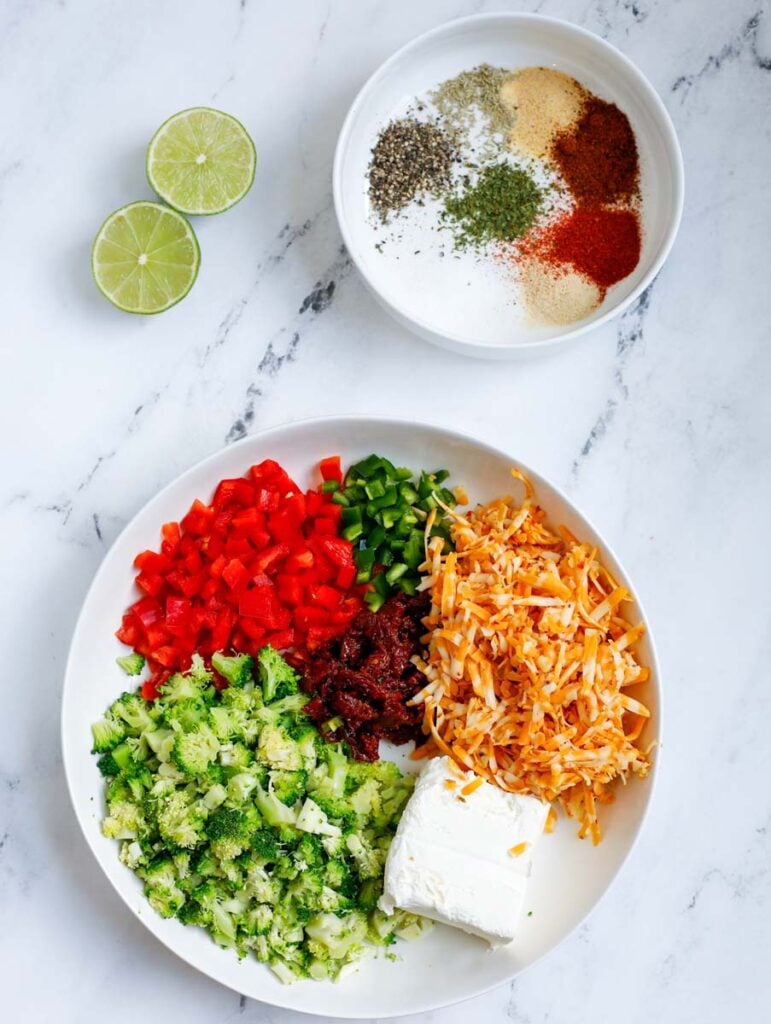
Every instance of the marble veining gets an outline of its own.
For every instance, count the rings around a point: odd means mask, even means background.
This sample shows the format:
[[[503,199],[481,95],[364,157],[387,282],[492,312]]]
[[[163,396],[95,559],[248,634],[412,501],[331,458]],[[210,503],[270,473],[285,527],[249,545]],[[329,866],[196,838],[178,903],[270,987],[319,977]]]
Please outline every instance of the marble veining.
[[[5,675],[0,747],[0,942],[4,1021],[132,1024],[142,1016],[187,1023],[301,1024],[302,1017],[241,998],[183,965],[126,912],[91,858],[74,821],[63,780],[58,734],[62,674],[74,623],[89,582],[111,542],[143,503],[174,476],[223,445],[286,420],[341,412],[391,414],[453,425],[510,450],[561,485],[609,538],[635,579],[657,640],[664,672],[665,712],[660,784],[639,843],[607,897],[563,947],[511,983],[466,1005],[408,1019],[414,1024],[590,1022],[753,1024],[770,1020],[771,802],[767,758],[771,695],[766,679],[771,647],[767,599],[771,557],[763,529],[771,500],[771,430],[768,261],[768,168],[771,161],[771,9],[761,0],[521,0],[517,7],[575,21],[618,46],[646,72],[671,112],[686,162],[686,206],[680,236],[660,276],[630,310],[560,357],[510,365],[478,363],[424,346],[387,318],[363,287],[343,247],[331,203],[331,167],[337,132],[359,86],[384,58],[415,35],[452,17],[510,7],[501,0],[306,0],[302,5],[223,0],[37,2],[9,0],[0,7],[0,295],[0,410],[4,441],[0,487]],[[115,312],[90,281],[89,251],[94,232],[110,209],[150,194],[144,176],[144,146],[166,115],[192,104],[216,104],[241,118],[255,137],[260,158],[253,192],[231,212],[195,223],[203,254],[200,277],[187,300],[158,318],[136,319]]]

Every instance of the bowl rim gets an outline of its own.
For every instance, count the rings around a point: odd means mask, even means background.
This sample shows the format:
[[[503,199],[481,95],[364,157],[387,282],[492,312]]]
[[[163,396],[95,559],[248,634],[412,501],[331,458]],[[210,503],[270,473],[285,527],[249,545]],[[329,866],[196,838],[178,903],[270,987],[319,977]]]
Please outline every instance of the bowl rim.
[[[358,91],[342,124],[335,150],[333,165],[333,199],[338,224],[346,249],[364,282],[385,309],[400,322],[422,338],[442,347],[470,356],[498,358],[549,353],[602,326],[628,309],[649,287],[662,268],[676,239],[683,213],[685,180],[682,152],[672,119],[662,99],[643,72],[618,48],[595,33],[564,19],[535,13],[498,11],[471,15],[441,23],[404,44],[374,70]],[[589,39],[621,63],[638,91],[648,103],[661,130],[672,163],[674,204],[673,214],[658,253],[646,274],[630,294],[613,305],[598,318],[546,339],[523,343],[499,345],[471,340],[468,336],[440,330],[408,312],[381,291],[372,275],[367,272],[353,242],[344,211],[343,186],[343,168],[357,115],[372,91],[397,63],[432,40],[461,27],[499,20],[558,27],[584,39]]]
[[[660,662],[649,618],[636,587],[632,587],[630,577],[615,551],[589,517],[551,480],[508,452],[474,436],[441,423],[396,416],[340,414],[292,419],[257,432],[229,445],[221,446],[172,478],[137,509],[106,551],[84,596],[72,635],[65,665],[61,699],[59,739],[68,794],[81,834],[105,878],[131,914],[168,950],[190,967],[221,985],[240,991],[218,975],[215,966],[201,966],[154,931],[151,916],[138,914],[128,894],[102,866],[100,854],[89,832],[76,795],[70,763],[67,737],[70,719],[68,695],[76,684],[77,673],[74,659],[79,635],[84,627],[86,606],[106,571],[110,555],[139,518],[156,502],[161,502],[170,491],[214,463],[226,452],[256,444],[269,444],[271,438],[287,431],[316,426],[339,426],[342,432],[355,424],[407,427],[441,435],[447,439],[468,445],[512,462],[529,478],[546,484],[562,502],[588,526],[617,567],[620,580],[628,585],[638,609],[640,618],[646,625],[656,709],[656,755],[646,780],[648,787],[647,799],[626,850],[596,902],[555,945],[505,978],[477,988],[460,998],[428,1000],[405,1011],[380,1012],[377,1019],[393,1019],[441,1009],[477,998],[509,982],[551,955],[575,933],[605,900],[638,844],[657,790],[663,741],[664,712]],[[293,1006],[291,1002],[259,998],[266,1004],[314,1017],[320,1014]],[[362,1014],[343,1009],[335,1012],[340,1019],[360,1019]]]

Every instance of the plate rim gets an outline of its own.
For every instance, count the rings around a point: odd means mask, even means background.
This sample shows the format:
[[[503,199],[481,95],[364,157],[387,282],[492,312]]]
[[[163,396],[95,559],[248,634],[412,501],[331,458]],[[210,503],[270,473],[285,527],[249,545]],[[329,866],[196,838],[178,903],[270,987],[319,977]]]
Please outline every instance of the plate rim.
[[[377,1019],[394,1019],[462,1004],[507,984],[555,952],[577,931],[605,900],[637,846],[650,812],[659,782],[664,720],[661,668],[650,620],[637,588],[631,586],[631,578],[615,551],[589,517],[551,480],[508,452],[462,431],[439,423],[399,416],[340,414],[292,419],[257,432],[230,444],[222,446],[197,461],[171,479],[143,503],[116,536],[98,566],[83,598],[72,634],[65,664],[61,699],[59,739],[65,779],[70,803],[83,838],[103,876],[129,911],[161,945],[188,966],[226,988],[241,994],[237,988],[220,978],[213,970],[193,962],[154,931],[148,917],[138,914],[128,897],[103,867],[98,852],[90,837],[74,791],[69,762],[67,736],[70,699],[76,674],[73,658],[79,634],[84,627],[84,611],[106,568],[111,554],[134,523],[151,505],[184,480],[220,458],[225,452],[269,441],[272,436],[299,428],[337,424],[349,427],[353,423],[408,427],[440,434],[454,441],[464,443],[510,461],[527,476],[546,483],[561,500],[588,525],[601,542],[602,548],[615,562],[624,581],[629,585],[646,629],[650,649],[654,691],[656,699],[657,753],[648,776],[648,797],[628,847],[602,893],[591,907],[557,943],[527,964],[500,980],[477,988],[460,998],[426,1000],[406,1010],[380,1012]],[[271,998],[258,998],[263,1004],[314,1017],[323,1017],[327,1014],[297,1008],[288,1001]],[[334,1014],[340,1019],[361,1020],[361,1014],[342,1009]]]
[[[568,20],[538,13],[497,11],[470,15],[444,22],[411,39],[375,68],[357,92],[342,124],[335,149],[332,174],[334,207],[339,228],[346,248],[363,282],[380,304],[405,327],[429,342],[469,357],[501,359],[552,353],[623,314],[652,284],[668,258],[677,236],[683,214],[685,181],[684,162],[678,136],[671,117],[660,95],[637,65],[618,48],[595,33]],[[355,119],[368,96],[397,63],[432,39],[456,28],[495,20],[559,26],[585,39],[590,39],[621,62],[653,109],[664,132],[674,169],[674,202],[673,215],[658,254],[648,271],[630,294],[596,319],[560,333],[551,338],[517,344],[496,345],[469,340],[467,336],[439,330],[419,317],[414,316],[384,294],[364,267],[354,246],[343,208],[343,164],[349,145]]]

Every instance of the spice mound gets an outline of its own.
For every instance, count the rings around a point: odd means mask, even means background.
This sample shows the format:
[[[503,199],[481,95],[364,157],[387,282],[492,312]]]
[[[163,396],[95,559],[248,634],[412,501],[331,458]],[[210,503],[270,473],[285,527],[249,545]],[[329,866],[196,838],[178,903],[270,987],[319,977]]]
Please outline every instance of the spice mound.
[[[532,227],[543,205],[543,193],[526,171],[501,162],[484,168],[475,184],[459,195],[449,198],[445,204],[444,218],[453,229],[456,247],[462,248],[492,241],[512,241],[522,236]]]
[[[634,133],[627,117],[618,107],[590,94],[586,99],[578,122],[557,137],[552,148],[552,156],[572,193],[581,204],[608,204],[622,202],[628,203],[639,197],[639,171],[638,152]]]
[[[573,78],[552,68],[538,67],[527,67],[507,76],[501,86],[501,100],[511,116],[512,124],[508,134],[508,142],[511,147],[539,159],[547,158],[555,137],[560,133],[570,129],[581,116],[587,93],[583,86]]]
[[[399,744],[421,737],[421,709],[407,705],[425,681],[410,659],[421,650],[422,620],[429,612],[429,600],[424,594],[414,597],[398,594],[388,600],[377,613],[363,611],[354,619],[341,639],[332,642],[302,665],[303,689],[313,695],[305,710],[330,742],[347,741],[355,759],[365,761],[377,761],[380,738]]]
[[[449,185],[453,153],[448,137],[436,126],[409,118],[391,122],[380,134],[373,149],[369,169],[369,195],[372,205],[383,220],[389,213],[397,211],[423,194],[438,194]]]

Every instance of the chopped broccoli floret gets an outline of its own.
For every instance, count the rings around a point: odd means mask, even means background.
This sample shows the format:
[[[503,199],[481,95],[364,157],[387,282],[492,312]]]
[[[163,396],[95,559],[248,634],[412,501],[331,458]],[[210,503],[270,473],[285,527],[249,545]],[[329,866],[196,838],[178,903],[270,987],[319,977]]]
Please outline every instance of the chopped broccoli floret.
[[[278,858],[280,850],[280,844],[276,833],[273,829],[264,827],[258,829],[253,832],[250,840],[251,846],[256,858],[260,861],[266,863],[270,863],[275,862]]]
[[[246,654],[227,656],[221,652],[214,653],[211,660],[212,666],[231,686],[240,688],[252,682],[253,660],[251,656]]]
[[[178,877],[174,863],[171,858],[163,857],[155,860],[146,868],[138,872],[145,882],[145,894],[153,909],[163,917],[172,917],[178,913],[185,901],[185,895],[178,885]]]
[[[293,852],[294,859],[302,869],[322,867],[325,863],[326,859],[325,852],[321,840],[317,835],[305,832]]]
[[[246,815],[243,811],[233,808],[221,807],[208,818],[205,829],[206,835],[210,841],[212,853],[221,860],[232,860],[248,847],[250,839]]]
[[[102,833],[109,838],[125,840],[138,838],[144,833],[145,824],[141,809],[137,804],[123,800],[117,800],[110,803],[108,810],[108,814],[102,822]]]
[[[175,673],[159,688],[160,698],[166,706],[185,700],[200,700],[205,699],[207,689],[211,682],[211,675],[205,672],[203,677],[196,677],[191,674]]]
[[[261,728],[257,751],[257,756],[272,768],[282,769],[286,771],[297,771],[303,767],[302,757],[299,747],[283,728],[277,725],[267,724]]]
[[[97,766],[101,774],[106,777],[118,776],[120,770],[111,752],[108,752],[101,755],[97,762]]]
[[[122,723],[117,721],[111,716],[107,716],[92,724],[93,747],[91,752],[98,753],[109,752],[125,738],[125,729]]]
[[[157,813],[157,822],[161,837],[173,846],[189,849],[199,845],[203,839],[204,816],[198,805],[193,803],[185,790],[176,790],[162,800]]]
[[[123,721],[128,735],[138,735],[143,732],[153,730],[156,726],[149,709],[148,702],[138,693],[125,692],[109,709],[114,719]]]
[[[264,699],[267,704],[297,692],[299,687],[299,675],[280,655],[274,648],[268,645],[261,649],[258,656],[258,669]]]
[[[260,786],[260,781],[256,772],[244,771],[236,774],[230,777],[227,787],[228,796],[233,802],[241,803],[248,800],[253,791]]]
[[[140,674],[145,664],[145,658],[140,654],[135,652],[128,655],[116,657],[116,662],[121,669],[129,676],[135,676]]]
[[[367,930],[367,921],[365,916],[354,912],[341,917],[328,913],[319,914],[307,924],[305,929],[308,935],[326,947],[331,957],[335,959],[343,959],[366,938]]]
[[[277,827],[283,825],[295,825],[297,820],[296,810],[290,808],[277,798],[275,794],[269,791],[265,791],[261,786],[256,786],[255,800],[257,807],[267,823],[272,826]]]
[[[313,800],[329,819],[341,830],[347,833],[356,827],[356,813],[345,799],[329,798],[322,791],[316,790],[312,795]]]
[[[277,797],[286,805],[292,806],[304,796],[307,784],[307,774],[303,769],[296,771],[271,770],[270,775],[270,787]]]
[[[219,756],[220,764],[225,767],[238,769],[238,770],[250,767],[254,761],[254,756],[252,752],[245,744],[238,742],[224,744],[220,749]]]
[[[188,777],[193,777],[203,774],[217,755],[220,748],[220,744],[211,728],[205,724],[188,733],[181,733],[176,737],[172,753],[172,758],[180,770]]]
[[[186,698],[175,702],[164,708],[162,717],[165,725],[170,729],[176,732],[188,732],[195,729],[208,718],[208,709],[204,701],[199,698]]]

